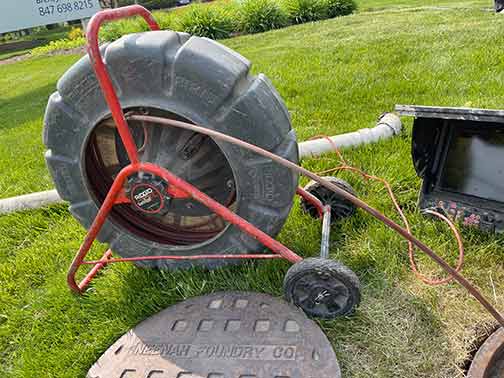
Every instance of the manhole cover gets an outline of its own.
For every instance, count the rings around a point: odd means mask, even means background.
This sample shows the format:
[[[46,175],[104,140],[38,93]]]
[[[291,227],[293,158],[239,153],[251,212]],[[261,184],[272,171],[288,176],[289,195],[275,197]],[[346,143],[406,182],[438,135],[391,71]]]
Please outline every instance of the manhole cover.
[[[104,353],[88,373],[88,378],[340,378],[340,370],[334,351],[320,328],[302,312],[283,301],[264,294],[237,292],[225,292],[191,299],[166,309],[144,321],[119,339]]]
[[[481,347],[476,354],[469,370],[468,374],[468,378],[504,378],[504,328],[500,328],[490,336]]]

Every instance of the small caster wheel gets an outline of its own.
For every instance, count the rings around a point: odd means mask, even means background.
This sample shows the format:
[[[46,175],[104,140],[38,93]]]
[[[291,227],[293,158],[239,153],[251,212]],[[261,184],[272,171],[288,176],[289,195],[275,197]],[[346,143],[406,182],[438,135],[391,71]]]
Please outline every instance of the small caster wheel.
[[[316,197],[325,205],[331,205],[331,223],[334,223],[338,221],[351,216],[355,213],[357,209],[355,205],[349,201],[344,199],[337,194],[318,183],[319,182],[311,181],[303,188],[308,192]],[[344,180],[331,176],[322,177],[335,185],[351,194],[356,195],[354,189]],[[317,210],[312,204],[304,199],[302,199],[301,204],[303,211],[315,218],[319,217]]]
[[[293,265],[288,271],[284,280],[284,293],[286,300],[301,308],[308,316],[320,318],[330,319],[351,314],[360,302],[360,283],[358,278],[353,271],[337,261],[319,258],[309,258]]]

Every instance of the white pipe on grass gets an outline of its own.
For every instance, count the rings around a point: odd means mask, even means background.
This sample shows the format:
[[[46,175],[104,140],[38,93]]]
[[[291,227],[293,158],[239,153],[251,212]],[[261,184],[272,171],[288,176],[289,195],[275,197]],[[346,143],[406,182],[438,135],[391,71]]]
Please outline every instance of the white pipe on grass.
[[[299,148],[299,153],[301,158],[310,157],[316,157],[327,153],[334,152],[334,147],[341,148],[353,147],[365,144],[373,143],[383,139],[388,139],[400,133],[402,128],[402,124],[400,119],[395,113],[385,113],[378,121],[377,125],[373,128],[365,128],[357,131],[330,137],[331,143],[327,138],[323,138],[302,142],[298,144]]]
[[[326,153],[334,152],[334,147],[343,148],[350,147],[377,142],[377,141],[390,138],[400,133],[402,128],[402,124],[399,117],[392,113],[385,113],[379,120],[376,126],[372,129],[366,128],[357,131],[330,137],[332,144],[325,138],[298,143],[300,158],[311,157],[316,157]],[[6,214],[22,210],[37,209],[41,207],[63,202],[55,189],[47,191],[28,194],[5,199],[0,199],[0,214]]]
[[[50,190],[48,191],[38,192],[4,199],[0,199],[0,214],[5,214],[23,210],[36,209],[45,206],[63,202],[56,190]]]

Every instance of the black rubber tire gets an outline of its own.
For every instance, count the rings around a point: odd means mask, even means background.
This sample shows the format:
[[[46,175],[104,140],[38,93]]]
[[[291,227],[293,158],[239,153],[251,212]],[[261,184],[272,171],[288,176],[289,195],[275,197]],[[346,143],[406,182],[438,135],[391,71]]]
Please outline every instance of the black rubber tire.
[[[327,204],[331,206],[331,225],[355,214],[358,208],[354,204],[328,189],[317,182],[311,181],[303,188],[308,192],[316,197],[326,205]],[[323,178],[356,197],[356,193],[349,183],[339,178],[332,176],[325,176]],[[303,211],[313,217],[318,219],[319,215],[315,207],[303,198],[301,204]]]
[[[295,133],[291,128],[290,117],[285,105],[268,79],[263,75],[253,76],[249,74],[250,62],[232,50],[212,40],[169,31],[155,31],[128,35],[100,48],[123,108],[146,107],[174,113],[192,122],[248,141],[297,163],[298,151]],[[89,228],[100,205],[91,193],[86,175],[84,150],[93,128],[110,115],[87,55],[69,69],[58,82],[57,90],[49,99],[45,115],[43,139],[46,147],[46,162],[60,196],[70,203],[70,212],[85,228]],[[273,237],[280,231],[290,211],[298,180],[297,175],[276,163],[233,145],[216,141],[229,163],[235,177],[237,192],[237,214]],[[203,253],[235,253],[263,251],[264,246],[232,225],[227,228],[222,233],[206,242],[190,246],[179,246],[157,243],[127,231],[112,219],[107,220],[98,237],[99,241],[108,243],[113,251],[124,257],[155,255],[193,255]],[[239,262],[239,260],[207,260],[191,262],[159,260],[139,263],[140,267],[185,268],[196,265],[212,268]]]
[[[348,315],[354,312],[360,301],[360,281],[354,272],[340,262],[328,259],[316,258],[309,258],[293,265],[288,271],[284,279],[284,294],[287,301],[301,308],[310,317],[329,319]],[[336,310],[323,309],[323,307],[315,307],[310,306],[299,298],[296,286],[303,277],[312,278],[313,292],[319,294],[322,287],[327,284],[329,279],[345,288],[343,298],[344,305]],[[311,300],[315,300],[309,296]],[[320,281],[314,282],[319,279]]]

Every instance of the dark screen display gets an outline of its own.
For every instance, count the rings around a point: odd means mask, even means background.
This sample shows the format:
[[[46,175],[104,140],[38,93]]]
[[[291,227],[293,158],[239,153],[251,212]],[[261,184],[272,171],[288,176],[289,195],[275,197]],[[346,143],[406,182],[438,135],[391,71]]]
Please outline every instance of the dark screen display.
[[[500,202],[504,202],[504,130],[486,127],[477,130],[456,128],[450,142],[444,166],[439,183],[442,189]]]

